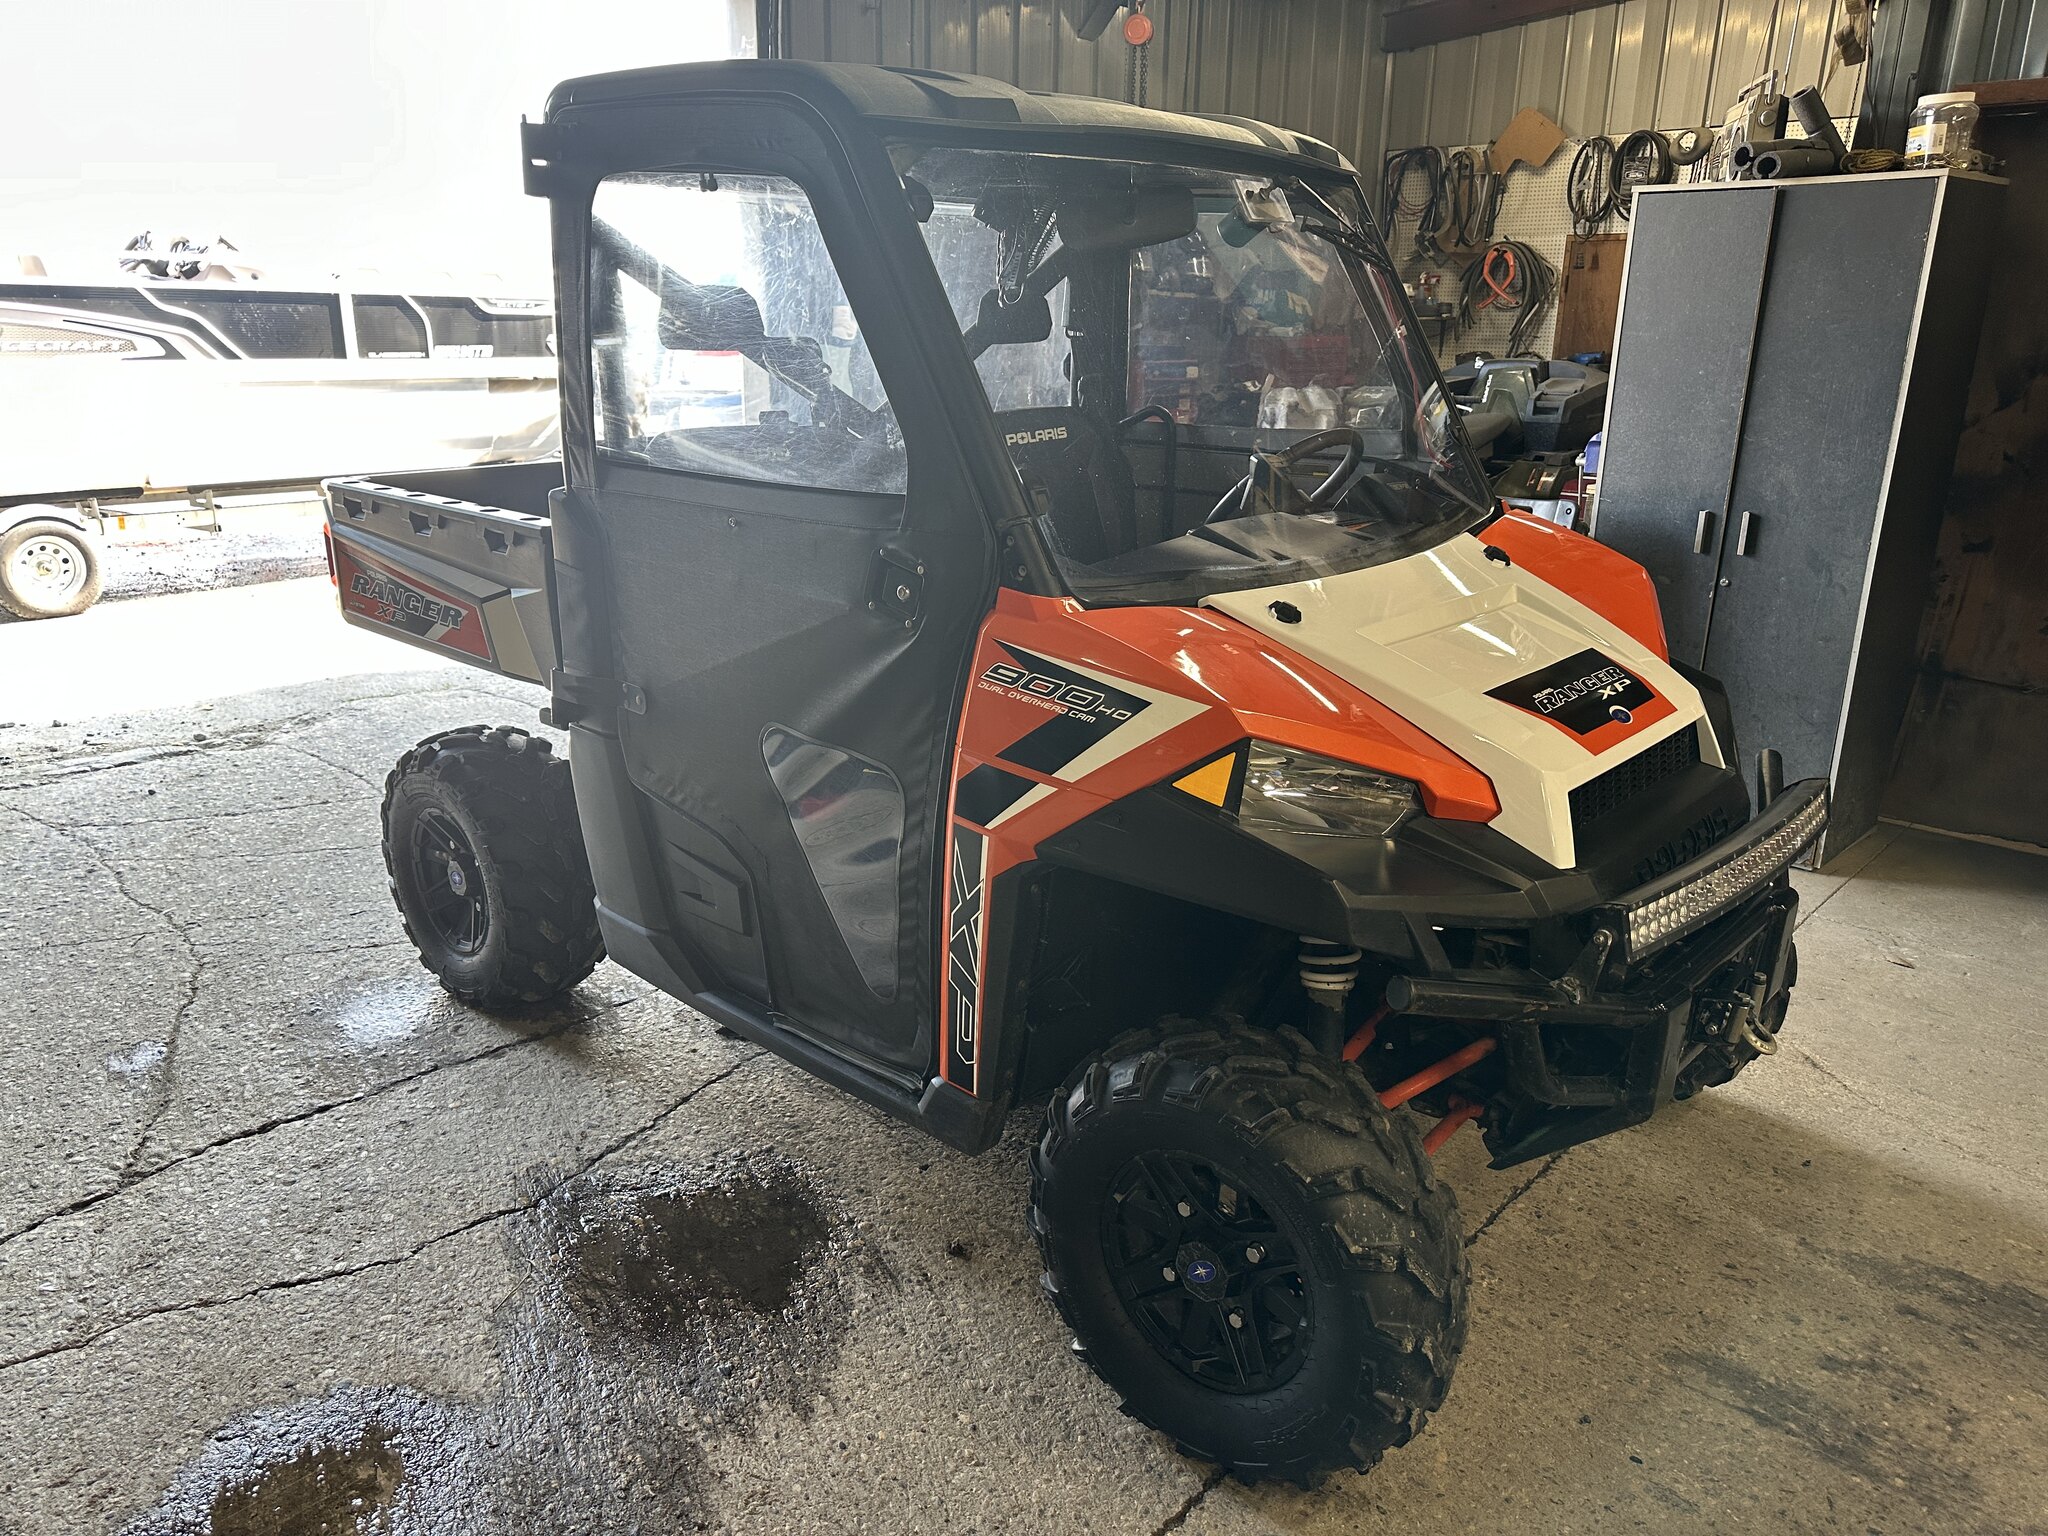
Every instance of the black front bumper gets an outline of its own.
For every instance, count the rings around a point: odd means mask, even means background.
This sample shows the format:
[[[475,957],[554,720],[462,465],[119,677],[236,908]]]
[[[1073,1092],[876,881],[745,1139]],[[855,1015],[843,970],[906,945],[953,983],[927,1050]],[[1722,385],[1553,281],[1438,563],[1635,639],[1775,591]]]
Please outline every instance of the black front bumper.
[[[1387,1003],[1403,1015],[1489,1024],[1499,1034],[1505,1112],[1488,1116],[1487,1138],[1495,1166],[1509,1166],[1642,1121],[1672,1099],[1693,1060],[1738,1038],[1769,1037],[1783,1016],[1792,968],[1792,936],[1799,902],[1788,877],[1791,863],[1826,827],[1826,782],[1811,779],[1786,789],[1752,821],[1693,861],[1596,909],[1589,941],[1557,979],[1502,979],[1469,972],[1451,976],[1397,976],[1387,985]]]

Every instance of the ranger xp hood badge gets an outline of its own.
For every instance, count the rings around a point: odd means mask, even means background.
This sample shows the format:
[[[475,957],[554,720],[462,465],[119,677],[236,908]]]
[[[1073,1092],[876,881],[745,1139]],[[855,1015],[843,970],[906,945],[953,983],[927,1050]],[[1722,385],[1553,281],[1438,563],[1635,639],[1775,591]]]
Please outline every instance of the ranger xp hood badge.
[[[1598,650],[1588,649],[1488,691],[1488,696],[1553,721],[1581,737],[1612,723],[1631,724],[1636,711],[1657,697],[1643,680]]]

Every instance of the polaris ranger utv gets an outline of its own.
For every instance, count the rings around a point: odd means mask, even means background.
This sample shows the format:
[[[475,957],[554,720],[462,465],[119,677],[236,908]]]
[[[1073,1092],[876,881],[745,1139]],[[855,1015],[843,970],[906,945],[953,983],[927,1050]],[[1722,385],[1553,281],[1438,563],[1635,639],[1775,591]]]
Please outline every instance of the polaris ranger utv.
[[[922,71],[733,61],[572,80],[524,135],[528,188],[551,203],[558,289],[564,461],[330,483],[331,556],[347,620],[548,688],[569,761],[519,728],[452,730],[409,751],[388,780],[384,844],[397,904],[427,968],[479,1007],[556,995],[610,958],[803,1068],[971,1153],[991,1146],[1014,1107],[1051,1101],[1031,1162],[1030,1220],[1052,1302],[1133,1414],[1246,1478],[1369,1467],[1441,1402],[1467,1326],[1460,1217],[1431,1155],[1468,1120],[1503,1167],[1633,1124],[1771,1051],[1794,977],[1792,863],[1824,825],[1824,784],[1783,785],[1764,753],[1754,813],[1719,687],[1670,658],[1644,572],[1588,539],[1499,512],[1474,461],[1349,165],[1326,144],[1246,120],[1181,116]]]

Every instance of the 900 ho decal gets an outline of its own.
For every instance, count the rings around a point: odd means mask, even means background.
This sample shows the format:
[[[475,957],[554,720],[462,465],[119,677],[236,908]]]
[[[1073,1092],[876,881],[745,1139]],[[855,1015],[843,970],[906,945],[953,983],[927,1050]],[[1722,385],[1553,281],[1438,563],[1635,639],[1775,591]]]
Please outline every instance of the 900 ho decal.
[[[983,683],[1014,689],[1035,699],[1062,706],[1069,712],[1087,719],[1101,713],[1118,720],[1129,719],[1134,710],[1111,704],[1108,691],[1092,680],[1070,681],[1074,674],[1065,672],[1057,676],[1006,663],[995,663],[981,674]]]
[[[1152,707],[1150,700],[1065,664],[998,641],[1010,660],[988,665],[977,678],[977,686],[1047,712],[1049,718],[1000,751],[1004,762],[1054,776],[1111,733],[1119,730]]]

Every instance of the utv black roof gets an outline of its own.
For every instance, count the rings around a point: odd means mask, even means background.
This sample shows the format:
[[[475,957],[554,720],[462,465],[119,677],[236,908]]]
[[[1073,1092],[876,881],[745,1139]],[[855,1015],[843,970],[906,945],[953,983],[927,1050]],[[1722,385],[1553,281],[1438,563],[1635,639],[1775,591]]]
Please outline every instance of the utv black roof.
[[[580,77],[557,85],[547,104],[549,122],[570,108],[692,93],[774,96],[799,99],[836,124],[858,119],[872,130],[925,130],[947,124],[1018,133],[1142,135],[1155,150],[1165,141],[1205,150],[1267,151],[1350,173],[1354,167],[1334,147],[1313,137],[1246,118],[1160,111],[1095,97],[1033,92],[990,78],[923,69],[773,60],[733,60],[682,64]]]

